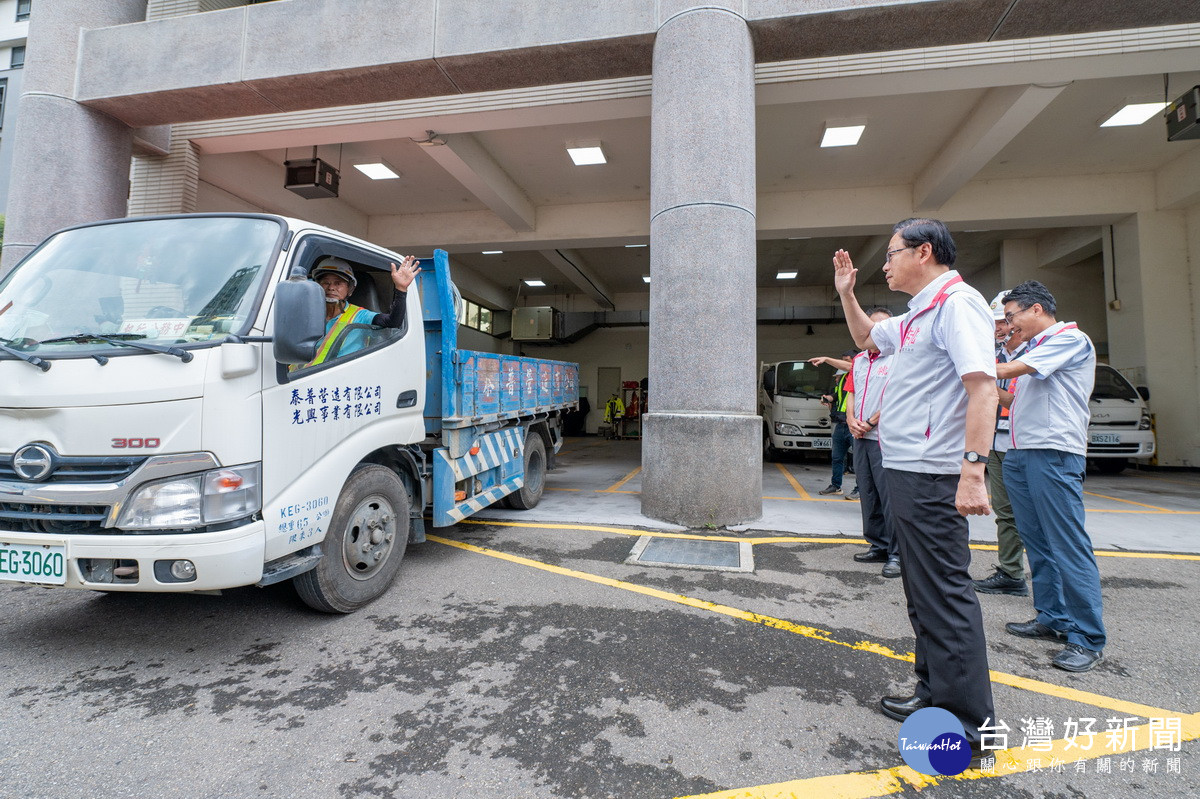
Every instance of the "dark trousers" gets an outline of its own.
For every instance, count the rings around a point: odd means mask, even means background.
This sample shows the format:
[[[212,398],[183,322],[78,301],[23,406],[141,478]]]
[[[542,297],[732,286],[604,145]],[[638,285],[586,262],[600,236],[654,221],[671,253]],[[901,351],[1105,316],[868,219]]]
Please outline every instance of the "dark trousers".
[[[1082,487],[1086,464],[1084,456],[1049,449],[1013,449],[1006,454],[1004,478],[1029,559],[1034,601],[1038,622],[1066,634],[1068,642],[1101,652],[1106,642],[1099,571],[1090,536],[1086,531]]]
[[[834,425],[831,445],[832,465],[831,484],[840,489],[842,485],[843,475],[845,467],[846,454],[850,449],[853,439],[848,426],[845,422],[839,422]]]
[[[898,544],[891,530],[889,504],[880,447],[877,440],[864,438],[853,441],[857,483],[864,536],[873,551],[886,552],[889,557],[899,557]]]
[[[902,578],[909,616],[916,640],[915,651],[916,695],[954,714],[963,723],[968,741],[979,742],[979,726],[995,718],[981,611],[968,571],[970,556],[967,520],[956,511],[955,501],[959,475],[926,474],[885,469],[892,523],[903,566]]]

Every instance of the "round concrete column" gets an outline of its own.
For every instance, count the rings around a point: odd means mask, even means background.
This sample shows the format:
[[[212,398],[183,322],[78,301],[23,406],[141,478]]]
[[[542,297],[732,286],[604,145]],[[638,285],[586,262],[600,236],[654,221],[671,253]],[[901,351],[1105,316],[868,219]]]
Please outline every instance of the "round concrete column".
[[[761,517],[761,421],[756,412],[755,98],[753,46],[745,20],[736,12],[708,5],[665,1],[653,57],[651,200],[651,294],[648,408],[644,421],[641,509],[646,516],[691,526],[743,523]]]
[[[4,246],[0,266],[2,276],[52,231],[71,224],[125,216],[132,145],[132,129],[117,120],[78,104],[73,98],[80,29],[109,26],[143,20],[147,0],[59,0],[36,4],[30,19],[26,73],[18,110]]]

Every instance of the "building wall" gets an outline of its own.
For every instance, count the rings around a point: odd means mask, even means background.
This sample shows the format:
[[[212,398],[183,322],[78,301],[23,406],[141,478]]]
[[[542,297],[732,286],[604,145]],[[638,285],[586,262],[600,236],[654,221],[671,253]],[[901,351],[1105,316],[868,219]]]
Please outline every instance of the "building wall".
[[[5,81],[3,108],[0,114],[0,215],[6,212],[8,191],[13,155],[13,134],[15,127],[24,68],[11,69],[13,48],[26,45],[29,22],[16,22],[17,0],[0,0],[0,80]]]

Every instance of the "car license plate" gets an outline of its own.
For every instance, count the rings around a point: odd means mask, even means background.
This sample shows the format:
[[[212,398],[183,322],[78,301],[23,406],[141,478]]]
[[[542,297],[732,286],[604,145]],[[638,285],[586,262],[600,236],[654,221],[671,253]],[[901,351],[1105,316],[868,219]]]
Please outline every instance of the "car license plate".
[[[1117,434],[1091,434],[1089,440],[1091,444],[1121,444],[1120,436]]]
[[[814,438],[812,441],[812,448],[831,448],[832,438]]]
[[[0,541],[0,580],[55,585],[65,585],[66,558],[64,545],[29,545]]]

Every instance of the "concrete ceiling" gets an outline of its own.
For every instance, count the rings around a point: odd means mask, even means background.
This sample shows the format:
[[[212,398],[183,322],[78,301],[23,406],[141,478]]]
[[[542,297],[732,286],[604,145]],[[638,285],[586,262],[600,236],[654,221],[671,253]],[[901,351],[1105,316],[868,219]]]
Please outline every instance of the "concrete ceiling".
[[[342,169],[341,198],[330,202],[343,203],[364,217],[496,211],[515,229],[533,229],[538,209],[566,205],[624,203],[649,201],[650,119],[644,115],[535,126],[499,127],[446,135],[446,150],[422,147],[408,136],[320,145],[318,156]],[[759,197],[774,193],[917,185],[939,158],[945,159],[979,114],[1000,120],[1011,103],[984,89],[972,88],[758,106],[756,142]],[[1162,121],[1157,118],[1137,127],[1099,128],[1099,122],[1126,102],[1163,97],[1163,76],[1151,74],[1077,81],[1048,95],[1027,119],[1009,127],[994,155],[988,150],[966,177],[983,180],[1153,171],[1200,146],[1200,141],[1167,143]],[[626,248],[626,244],[648,244],[648,236],[631,235],[610,245],[559,251],[571,243],[544,245],[507,240],[499,224],[498,235],[480,240],[476,247],[450,246],[456,261],[509,297],[585,292],[606,308],[617,294],[646,294],[650,248]],[[869,262],[863,270],[866,283],[882,283],[881,246],[889,231],[883,227],[843,235],[766,239],[760,242],[756,272],[760,288],[826,284],[831,253],[840,247]],[[961,270],[969,274],[997,263],[1002,239],[1036,237],[1047,232],[1024,224],[1011,231],[1001,224],[985,230],[957,230]],[[200,176],[222,186],[252,158],[282,175],[284,159],[310,157],[311,147],[202,155]],[[868,127],[858,146],[823,150],[818,146],[826,120],[863,119]],[[565,151],[567,142],[601,141],[609,160],[605,165],[574,167]],[[352,168],[352,164],[383,159],[402,174],[398,180],[373,181]],[[1200,71],[1170,75],[1172,94],[1200,82]],[[403,252],[412,249],[411,241],[380,241]],[[795,280],[779,281],[775,274],[783,269],[800,272]],[[529,288],[520,282],[533,277],[546,281],[546,288]],[[481,255],[481,249],[504,249],[503,255]],[[803,235],[803,219],[797,220],[798,236]],[[959,185],[949,178],[950,193]]]

